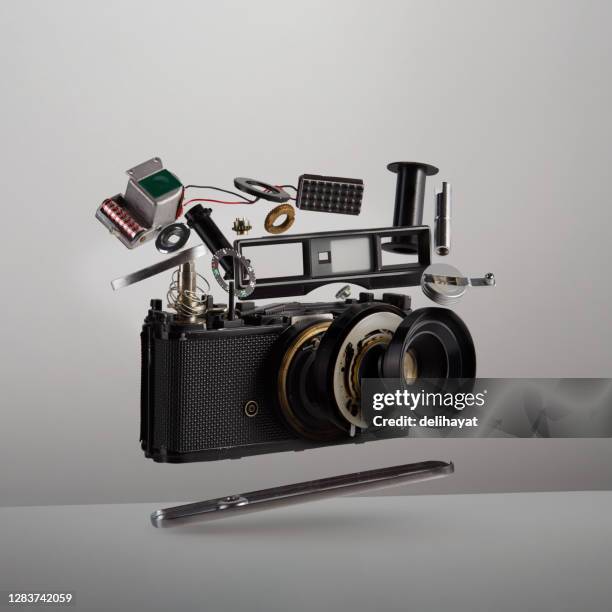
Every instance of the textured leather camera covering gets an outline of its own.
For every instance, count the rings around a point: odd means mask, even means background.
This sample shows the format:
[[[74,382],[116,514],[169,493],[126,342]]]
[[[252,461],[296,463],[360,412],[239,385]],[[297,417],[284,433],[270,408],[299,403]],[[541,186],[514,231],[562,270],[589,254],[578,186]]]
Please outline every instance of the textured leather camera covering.
[[[228,453],[230,447],[254,445],[279,441],[297,441],[296,436],[285,428],[266,399],[269,384],[265,369],[267,356],[282,328],[275,327],[249,328],[237,330],[207,331],[187,335],[186,339],[166,337],[155,323],[144,326],[142,338],[143,360],[142,422],[141,437],[146,455],[162,461],[203,459],[207,457],[187,457],[180,459],[177,455],[217,449],[228,456],[241,456],[250,452]],[[259,407],[257,415],[251,418],[245,414],[244,405],[249,400],[255,400]]]

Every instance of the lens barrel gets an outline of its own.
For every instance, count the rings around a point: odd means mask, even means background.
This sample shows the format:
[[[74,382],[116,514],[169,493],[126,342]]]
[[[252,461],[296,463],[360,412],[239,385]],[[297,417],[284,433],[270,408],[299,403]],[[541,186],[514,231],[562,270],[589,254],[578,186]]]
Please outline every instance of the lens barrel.
[[[452,311],[442,308],[424,308],[408,313],[390,304],[378,302],[352,305],[334,319],[325,318],[304,320],[289,327],[281,334],[272,349],[270,368],[273,377],[270,384],[272,400],[283,423],[302,438],[320,442],[332,442],[341,440],[368,426],[361,412],[361,381],[365,378],[399,379],[403,385],[422,384],[429,387],[433,384],[437,390],[451,391],[464,388],[476,376],[476,356],[472,338],[464,322]]]
[[[450,379],[473,379],[476,375],[476,358],[474,344],[470,333],[464,322],[451,310],[434,307],[419,309],[409,314],[398,327],[382,359],[381,370],[383,378],[404,379],[406,355],[411,352],[411,357],[416,363],[417,379],[434,379],[448,382],[446,386],[451,384]]]

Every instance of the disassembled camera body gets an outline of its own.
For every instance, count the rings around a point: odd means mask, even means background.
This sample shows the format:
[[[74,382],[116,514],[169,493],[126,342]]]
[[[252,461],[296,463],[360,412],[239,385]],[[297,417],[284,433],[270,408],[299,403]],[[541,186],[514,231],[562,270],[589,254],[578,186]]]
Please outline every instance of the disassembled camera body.
[[[167,258],[112,282],[114,290],[166,271],[173,271],[165,303],[154,298],[142,329],[141,444],[146,456],[162,462],[183,462],[241,457],[248,455],[381,439],[404,434],[371,427],[361,412],[361,380],[378,377],[398,379],[410,384],[419,378],[450,380],[476,377],[476,353],[468,328],[454,312],[444,308],[411,309],[410,296],[386,291],[379,299],[366,291],[351,299],[349,284],[336,293],[336,301],[309,303],[291,301],[257,306],[253,299],[297,297],[333,282],[351,283],[370,290],[418,286],[437,304],[452,305],[463,296],[469,286],[494,286],[494,277],[468,278],[451,266],[432,263],[431,229],[423,223],[425,180],[439,171],[433,165],[398,161],[387,167],[397,175],[394,221],[391,227],[296,234],[285,233],[296,221],[296,207],[303,214],[318,213],[360,214],[364,181],[304,173],[295,187],[239,177],[233,183],[242,193],[211,186],[184,185],[155,158],[132,169],[125,195],[106,200],[95,214],[129,249],[157,235],[156,248]],[[232,227],[239,237],[231,244],[201,202],[253,205],[261,200],[274,203],[264,227],[272,236],[243,238],[252,226],[244,217],[237,217]],[[450,186],[445,182],[436,197],[434,245],[437,255],[447,255],[450,249]],[[298,272],[256,276],[262,248],[273,261],[282,261],[281,249],[291,246]],[[212,256],[210,270],[217,283],[228,293],[228,304],[214,303],[207,279],[196,271],[196,262],[208,252]],[[236,201],[196,198],[185,201],[185,190],[206,189],[233,195]],[[204,244],[185,249],[192,229]],[[186,225],[178,221],[185,211]]]
[[[400,294],[386,294],[379,300],[364,292],[357,299],[326,303],[284,303],[258,307],[252,302],[238,302],[233,319],[228,318],[225,306],[210,304],[201,318],[179,308],[176,315],[163,310],[161,300],[153,300],[141,334],[143,367],[141,442],[146,455],[158,461],[178,462],[235,458],[254,454],[311,448],[323,445],[389,438],[390,432],[369,428],[360,411],[360,385],[362,377],[415,378],[474,377],[476,364],[473,343],[467,328],[453,312],[435,307],[410,311],[410,297]]]

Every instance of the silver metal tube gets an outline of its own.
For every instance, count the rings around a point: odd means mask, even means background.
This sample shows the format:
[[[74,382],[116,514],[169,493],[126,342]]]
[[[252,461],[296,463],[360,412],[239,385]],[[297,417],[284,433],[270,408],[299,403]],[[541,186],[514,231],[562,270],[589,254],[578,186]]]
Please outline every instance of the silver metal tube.
[[[450,210],[451,204],[451,185],[447,182],[442,182],[442,191],[436,194],[436,206],[434,228],[434,244],[436,253],[441,256],[445,256],[450,253],[451,235],[450,223],[451,219],[451,214]]]
[[[178,286],[179,294],[184,294],[184,291],[195,292],[197,288],[196,284],[197,284],[195,264],[193,260],[190,260],[180,265],[179,270]]]

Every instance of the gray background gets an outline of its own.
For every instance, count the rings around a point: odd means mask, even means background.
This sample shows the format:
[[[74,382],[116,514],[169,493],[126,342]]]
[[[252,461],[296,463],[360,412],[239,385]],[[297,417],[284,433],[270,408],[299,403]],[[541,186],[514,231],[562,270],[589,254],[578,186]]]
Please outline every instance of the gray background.
[[[157,465],[143,458],[138,445],[139,329],[149,298],[165,294],[165,276],[113,294],[108,281],[160,258],[151,244],[131,253],[107,234],[93,216],[101,199],[125,189],[125,169],[157,154],[185,181],[229,186],[236,175],[293,183],[303,171],[362,177],[367,182],[364,208],[359,218],[299,213],[295,231],[388,226],[392,218],[394,178],[384,167],[395,159],[421,160],[439,165],[442,173],[428,184],[426,222],[431,222],[434,187],[442,180],[452,181],[455,197],[453,263],[469,274],[496,272],[498,288],[469,295],[458,309],[477,341],[481,377],[609,377],[612,373],[612,329],[609,323],[609,166],[611,159],[610,2],[281,2],[3,2],[0,11],[2,252],[2,443],[0,447],[0,504],[10,505],[189,499],[412,460],[435,458],[456,460],[457,475],[426,486],[428,492],[611,488],[612,444],[607,440],[411,440],[187,466]],[[215,219],[227,233],[238,211],[260,228],[269,206],[216,208]],[[309,298],[330,298],[334,287],[318,290]],[[426,301],[415,293],[416,306]]]
[[[339,498],[244,516],[235,519],[155,531],[147,521],[154,504],[113,504],[59,507],[0,508],[0,540],[12,556],[0,555],[0,610],[8,592],[73,592],[75,605],[65,610],[124,611],[288,612],[407,612],[518,612],[609,612],[612,593],[610,577],[612,525],[612,491],[588,491],[502,494],[360,498]]]

